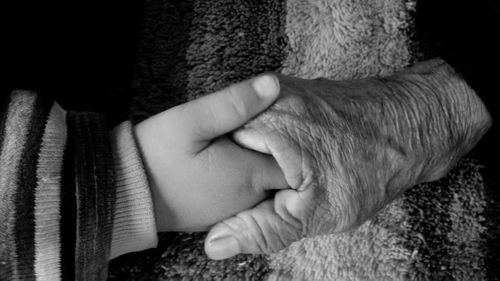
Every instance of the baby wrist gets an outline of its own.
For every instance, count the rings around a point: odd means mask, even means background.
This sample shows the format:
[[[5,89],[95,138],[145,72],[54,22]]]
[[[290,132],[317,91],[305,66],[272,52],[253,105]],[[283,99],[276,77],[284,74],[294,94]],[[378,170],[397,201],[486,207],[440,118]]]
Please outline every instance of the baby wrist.
[[[131,121],[127,121],[122,123],[113,129],[110,134],[113,152],[116,190],[116,203],[114,213],[114,219],[111,252],[111,258],[130,252],[140,251],[146,249],[156,247],[158,241],[153,202],[149,188],[147,177],[142,161],[133,133]]]

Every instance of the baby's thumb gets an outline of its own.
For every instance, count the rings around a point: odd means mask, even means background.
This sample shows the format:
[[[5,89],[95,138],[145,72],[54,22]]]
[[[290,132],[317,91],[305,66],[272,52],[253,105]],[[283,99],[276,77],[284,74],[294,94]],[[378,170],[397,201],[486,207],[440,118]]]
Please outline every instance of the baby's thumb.
[[[194,139],[202,141],[208,141],[221,136],[238,128],[267,108],[277,99],[280,90],[279,85],[279,81],[275,75],[267,74],[232,85],[220,91],[189,102],[179,106],[184,119],[179,122],[184,122],[194,133]]]
[[[240,253],[264,254],[268,254],[276,252],[286,247],[292,243],[302,238],[303,230],[303,225],[301,220],[291,214],[288,209],[299,203],[299,197],[297,191],[289,189],[277,192],[274,198],[264,201],[252,209],[244,211],[213,226],[208,235],[205,241],[205,251],[209,258],[218,260],[228,258]]]

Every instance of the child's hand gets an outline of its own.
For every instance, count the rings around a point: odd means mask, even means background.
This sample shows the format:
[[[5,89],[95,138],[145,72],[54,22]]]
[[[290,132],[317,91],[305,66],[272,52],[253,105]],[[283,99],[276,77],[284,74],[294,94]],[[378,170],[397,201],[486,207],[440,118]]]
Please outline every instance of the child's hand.
[[[274,76],[266,75],[234,85],[221,91],[167,110],[144,121],[135,127],[136,136],[146,165],[154,200],[158,231],[197,231],[206,230],[214,223],[251,207],[266,198],[269,189],[283,189],[288,187],[280,168],[271,156],[258,153],[239,147],[224,135],[242,125],[272,104],[279,94],[279,84]]]

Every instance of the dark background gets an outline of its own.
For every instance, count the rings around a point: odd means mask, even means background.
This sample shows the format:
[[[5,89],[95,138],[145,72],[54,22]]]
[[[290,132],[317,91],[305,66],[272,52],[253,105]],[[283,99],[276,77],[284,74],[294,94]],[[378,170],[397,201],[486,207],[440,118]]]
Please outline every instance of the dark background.
[[[3,1],[0,7],[3,22],[1,61],[2,77],[0,85],[3,94],[8,94],[13,88],[34,90],[44,95],[52,97],[66,109],[85,110],[108,113],[115,123],[125,118],[128,102],[132,94],[130,85],[132,80],[134,60],[134,52],[137,42],[140,23],[141,1],[128,0],[84,1],[80,0],[64,1]]]
[[[488,271],[488,277],[495,281],[500,275],[500,217],[498,213],[498,202],[500,202],[500,190],[498,184],[500,168],[498,153],[499,135],[497,99],[500,94],[500,54],[500,1],[496,0],[468,1],[439,0],[417,0],[417,6],[415,39],[419,45],[421,59],[437,56],[441,57],[455,68],[477,92],[485,103],[494,119],[493,126],[468,156],[479,160],[483,167],[480,171],[486,186],[487,205],[486,207],[487,217],[497,220],[489,223],[486,232],[489,236],[487,240],[488,257],[487,264],[498,265]]]
[[[419,44],[423,59],[437,56],[441,57],[455,68],[477,92],[486,104],[494,119],[498,121],[498,110],[496,105],[500,91],[499,83],[500,79],[500,1],[489,0],[475,1],[462,1],[442,0],[438,1],[426,0],[418,0],[417,4],[416,23],[416,40]],[[482,159],[497,168],[499,167],[497,154],[498,132],[496,121],[494,126],[476,149]]]

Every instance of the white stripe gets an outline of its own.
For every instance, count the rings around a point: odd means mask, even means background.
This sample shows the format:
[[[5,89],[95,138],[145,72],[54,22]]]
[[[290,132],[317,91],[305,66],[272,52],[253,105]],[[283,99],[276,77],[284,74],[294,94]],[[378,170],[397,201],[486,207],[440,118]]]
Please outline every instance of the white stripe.
[[[39,157],[39,161],[37,169],[37,185],[35,193],[35,204],[34,208],[35,224],[35,274],[38,280],[58,280],[61,278],[60,243],[60,199],[61,177],[62,166],[64,149],[66,141],[66,131],[65,112],[59,105],[54,104],[50,112],[43,136]]]
[[[289,48],[281,70],[283,74],[307,79],[324,77],[336,80],[350,79],[390,73],[405,67],[410,62],[409,41],[406,32],[407,21],[409,14],[404,5],[406,1],[384,0],[380,1],[322,0],[286,0],[286,21],[285,32],[289,42]],[[272,270],[265,280],[405,280],[408,272],[411,272],[412,252],[405,245],[402,233],[408,233],[411,225],[408,221],[410,217],[403,205],[403,199],[398,199],[377,216],[382,223],[376,224],[369,222],[352,232],[336,235],[326,235],[303,239],[283,250],[270,256],[269,266]]]
[[[7,117],[5,121],[5,131],[0,133],[4,133],[4,140],[1,148],[0,159],[0,241],[11,241],[11,243],[0,243],[0,254],[9,253],[13,260],[12,276],[16,281],[19,276],[16,262],[18,259],[15,249],[16,249],[14,230],[14,221],[15,215],[14,200],[13,196],[17,187],[16,183],[18,170],[24,146],[27,139],[29,122],[33,113],[33,108],[35,99],[35,95],[22,91],[15,91],[9,104]]]

